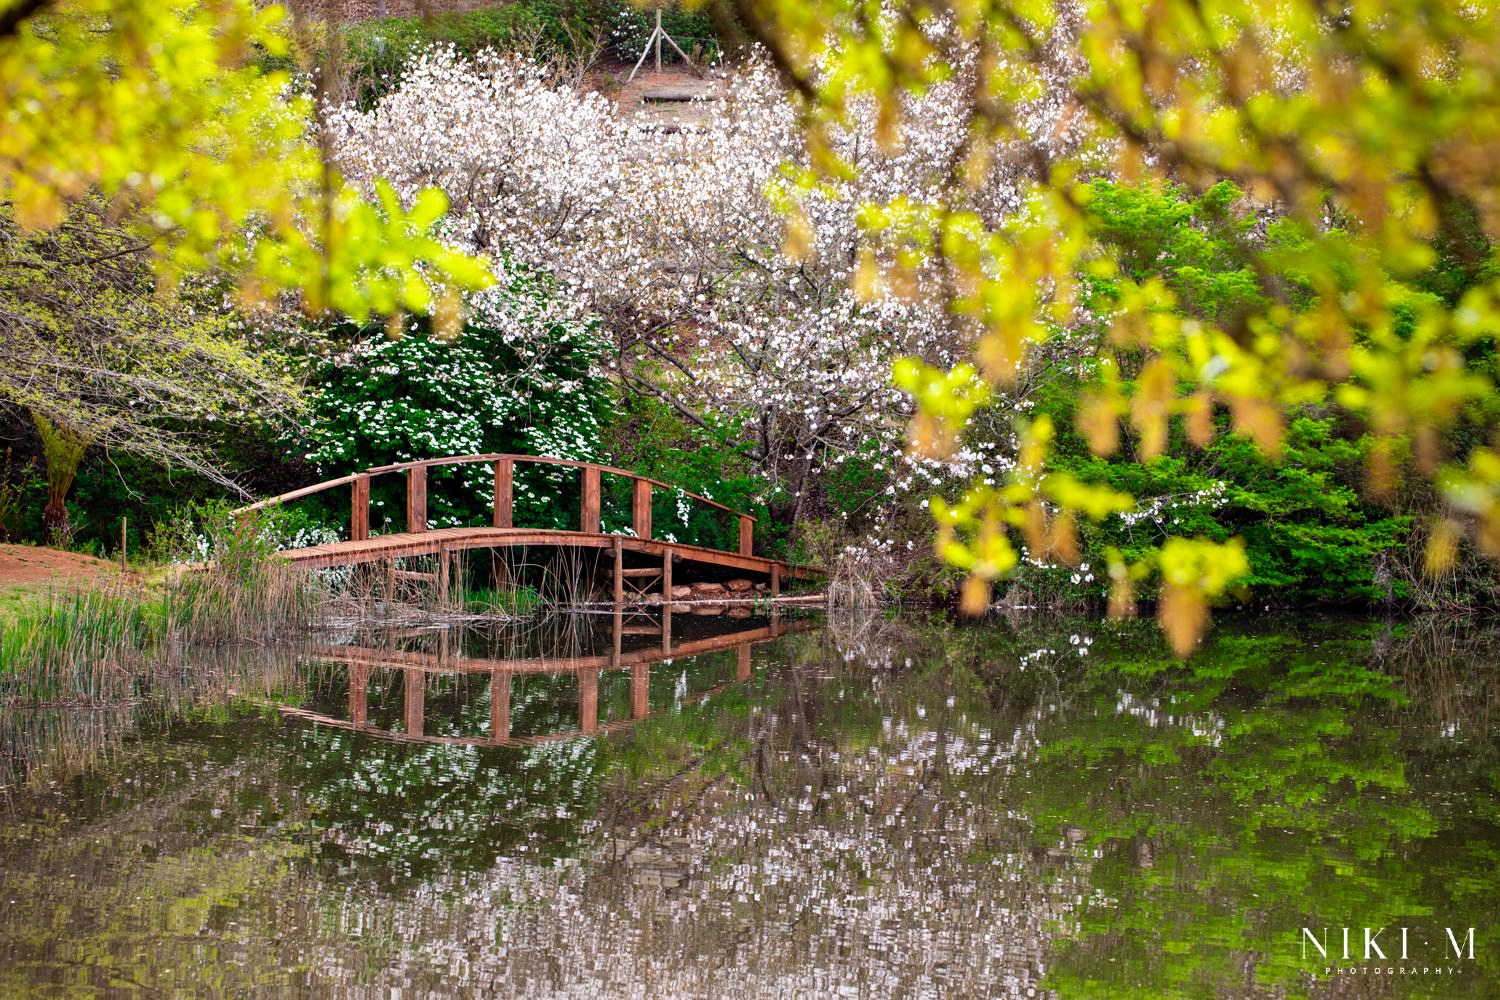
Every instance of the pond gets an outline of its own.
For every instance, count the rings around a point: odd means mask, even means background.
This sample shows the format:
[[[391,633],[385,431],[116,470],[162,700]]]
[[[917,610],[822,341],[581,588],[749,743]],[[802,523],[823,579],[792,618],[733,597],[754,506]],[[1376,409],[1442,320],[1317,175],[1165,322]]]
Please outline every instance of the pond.
[[[1150,624],[1025,618],[966,625],[923,616],[704,619],[601,616],[541,620],[515,628],[328,632],[297,648],[205,654],[215,685],[114,710],[10,709],[0,718],[0,995],[803,997],[1073,997],[1500,996],[1500,668],[1500,629],[1314,617],[1223,618],[1192,660],[1173,661]]]

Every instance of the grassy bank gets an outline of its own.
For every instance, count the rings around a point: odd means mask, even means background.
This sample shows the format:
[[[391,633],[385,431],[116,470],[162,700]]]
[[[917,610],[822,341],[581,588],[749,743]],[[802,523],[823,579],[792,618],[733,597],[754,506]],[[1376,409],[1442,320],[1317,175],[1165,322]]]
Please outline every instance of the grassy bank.
[[[206,571],[149,577],[117,577],[39,593],[33,588],[15,588],[0,601],[0,701],[11,703],[62,702],[114,702],[140,696],[156,672],[178,668],[186,651],[235,642],[269,642],[307,628],[323,595],[321,582],[273,559],[223,559]]]

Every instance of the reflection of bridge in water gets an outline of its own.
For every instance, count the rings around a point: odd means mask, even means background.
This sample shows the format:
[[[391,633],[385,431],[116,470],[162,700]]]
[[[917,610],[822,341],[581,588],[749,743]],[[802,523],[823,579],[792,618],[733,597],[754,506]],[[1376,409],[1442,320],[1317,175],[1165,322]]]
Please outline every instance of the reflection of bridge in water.
[[[492,658],[470,656],[454,648],[448,630],[439,631],[436,653],[352,645],[315,646],[310,657],[348,667],[348,719],[297,706],[277,705],[284,716],[398,742],[454,746],[532,746],[629,729],[650,714],[649,691],[652,664],[734,649],[736,656],[736,678],[678,699],[680,704],[698,703],[751,678],[751,647],[811,628],[813,623],[804,619],[785,620],[774,614],[768,624],[673,642],[671,612],[647,625],[627,624],[625,614],[612,614],[610,651],[602,654]],[[511,686],[515,675],[575,674],[578,682],[578,728],[535,736],[511,735]],[[489,675],[490,734],[483,737],[432,735],[425,733],[426,688],[429,675]],[[372,672],[402,671],[404,683],[402,731],[378,727],[369,721],[369,688]],[[602,672],[630,670],[630,718],[600,722],[599,685]],[[659,636],[658,644],[632,650],[623,649],[625,636]]]

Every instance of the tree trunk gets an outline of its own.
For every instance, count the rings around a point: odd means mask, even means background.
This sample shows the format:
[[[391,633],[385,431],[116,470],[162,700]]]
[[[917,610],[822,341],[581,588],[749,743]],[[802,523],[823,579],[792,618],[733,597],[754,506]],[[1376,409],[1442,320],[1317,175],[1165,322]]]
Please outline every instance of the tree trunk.
[[[63,497],[49,497],[44,509],[42,521],[43,535],[46,544],[55,547],[66,547],[71,541],[71,528],[69,516]]]
[[[65,548],[71,541],[71,527],[65,501],[91,437],[80,430],[60,421],[54,421],[33,409],[32,416],[41,439],[46,465],[48,496],[43,513],[43,533],[46,544]]]

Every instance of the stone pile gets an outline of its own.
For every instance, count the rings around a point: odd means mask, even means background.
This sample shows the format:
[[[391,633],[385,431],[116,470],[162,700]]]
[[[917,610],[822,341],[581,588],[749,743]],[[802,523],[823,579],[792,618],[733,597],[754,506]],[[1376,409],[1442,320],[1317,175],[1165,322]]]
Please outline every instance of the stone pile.
[[[765,582],[756,583],[742,577],[722,582],[704,581],[672,586],[669,596],[653,591],[640,597],[642,603],[653,605],[669,604],[672,611],[707,616],[727,613],[731,617],[749,617],[752,613],[749,607],[739,602],[766,594],[770,588]]]

